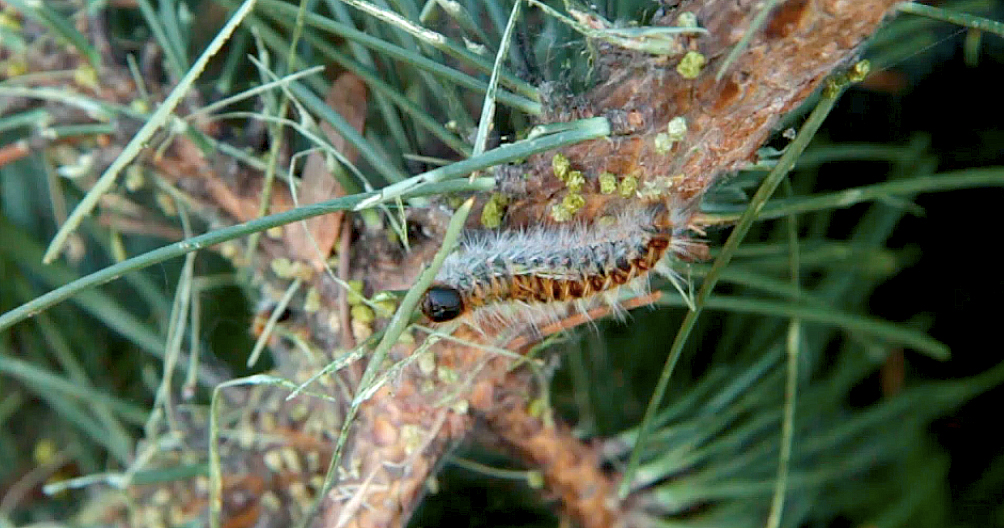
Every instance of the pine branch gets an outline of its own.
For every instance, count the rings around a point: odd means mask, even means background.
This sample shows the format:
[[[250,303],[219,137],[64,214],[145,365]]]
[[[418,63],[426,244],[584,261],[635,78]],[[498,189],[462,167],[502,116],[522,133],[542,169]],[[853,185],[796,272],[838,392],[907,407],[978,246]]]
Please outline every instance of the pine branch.
[[[153,455],[138,477],[194,459],[201,461],[185,479],[162,484],[136,478],[127,492],[140,506],[129,515],[120,503],[101,511],[126,526],[151,526],[151,518],[175,524],[206,518],[212,492],[204,464],[217,464],[222,477],[222,526],[258,526],[389,527],[406,525],[450,449],[483,423],[527,466],[541,469],[548,495],[557,498],[562,512],[583,526],[638,526],[648,518],[640,506],[648,497],[616,498],[620,475],[603,471],[597,447],[573,436],[567,426],[529,411],[540,397],[539,377],[524,358],[534,331],[491,328],[479,333],[464,327],[445,337],[413,329],[392,350],[375,388],[359,386],[366,366],[365,349],[382,331],[388,317],[381,292],[407,289],[440,247],[444,222],[431,213],[415,215],[409,220],[433,234],[413,241],[408,253],[388,237],[389,228],[360,229],[355,242],[340,212],[338,218],[286,225],[281,236],[263,237],[249,256],[230,242],[216,249],[252,275],[264,298],[275,298],[297,280],[302,286],[282,327],[263,337],[276,359],[276,378],[257,378],[222,391],[218,415],[224,427],[208,440],[218,447],[221,461],[203,462],[210,421],[204,414],[176,412],[178,443]],[[577,97],[547,91],[540,124],[551,125],[589,117],[607,117],[613,135],[529,157],[525,162],[498,169],[497,190],[509,196],[506,226],[512,229],[554,222],[554,206],[572,193],[581,193],[585,205],[576,211],[580,219],[595,220],[623,200],[672,201],[686,211],[685,224],[699,231],[705,224],[695,208],[708,189],[726,175],[750,164],[783,115],[806,101],[829,76],[851,65],[896,2],[888,0],[805,0],[781,2],[717,82],[716,73],[758,13],[755,1],[690,0],[666,12],[653,26],[675,26],[683,13],[693,14],[706,33],[680,35],[671,52],[655,55],[593,40],[597,85]],[[257,219],[263,195],[272,214],[293,210],[298,202],[285,185],[266,190],[261,166],[230,162],[206,146],[224,134],[214,120],[196,119],[189,134],[178,135],[142,162],[182,194],[179,199],[217,225],[233,225]],[[95,75],[102,82],[89,88],[78,81],[60,83],[60,89],[118,107],[122,129],[99,140],[121,147],[138,127],[141,119],[120,109],[133,103],[138,89],[127,66],[105,59]],[[65,101],[39,103],[27,96],[4,102],[12,110],[43,109],[65,126],[85,121],[86,111],[67,112]],[[30,70],[46,71],[42,58],[85,68],[83,51],[49,49]],[[554,175],[557,151],[584,177],[583,187],[576,191]],[[335,438],[359,393],[371,390],[348,429],[346,448],[336,459]],[[621,183],[632,177],[639,191],[622,196],[603,187],[611,176]],[[308,203],[339,196],[344,189],[322,186]],[[336,241],[341,241],[338,271],[324,267]],[[163,101],[166,90],[152,82],[146,86],[151,103]],[[356,159],[330,129],[326,135],[351,164]],[[19,142],[0,151],[9,161],[27,154]],[[275,167],[289,167],[290,160],[275,143]],[[202,104],[194,95],[179,114],[194,114]],[[479,218],[491,199],[481,194],[473,218]],[[32,148],[49,148],[63,140],[44,141],[38,137]],[[361,280],[366,290],[345,291],[345,283]],[[305,383],[333,362],[340,368]],[[305,236],[324,239],[319,248],[304,244]],[[684,132],[674,136],[672,125],[684,122]],[[518,342],[499,342],[514,333]]]

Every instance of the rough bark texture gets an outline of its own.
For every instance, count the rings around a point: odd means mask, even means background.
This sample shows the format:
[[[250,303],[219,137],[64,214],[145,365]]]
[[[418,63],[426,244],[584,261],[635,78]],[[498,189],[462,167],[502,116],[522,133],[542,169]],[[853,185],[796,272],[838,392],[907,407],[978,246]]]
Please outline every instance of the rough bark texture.
[[[758,9],[758,1],[686,1],[660,21],[671,25],[682,12],[692,12],[709,34],[687,39],[683,49],[699,51],[710,60],[697,79],[685,80],[677,72],[674,58],[648,56],[599,45],[598,67],[609,78],[576,102],[575,109],[558,103],[553,109],[552,120],[618,113],[629,126],[615,137],[582,144],[563,150],[574,168],[582,170],[588,181],[586,219],[594,218],[617,206],[617,199],[600,194],[597,179],[604,172],[637,177],[641,188],[654,185],[661,197],[694,204],[715,179],[751,161],[780,118],[807,98],[830,72],[856,59],[865,41],[878,27],[895,1],[888,0],[807,0],[783,2],[743,55],[731,66],[721,83],[714,80],[718,65],[741,36]],[[450,345],[435,348],[436,365],[456,373],[460,382],[429,393],[416,388],[428,382],[416,369],[407,369],[393,389],[383,391],[367,404],[367,414],[357,422],[353,459],[364,461],[357,482],[370,486],[365,500],[330,497],[322,526],[402,526],[421,495],[422,484],[449,444],[462,437],[470,422],[459,409],[483,415],[495,433],[504,439],[525,462],[542,470],[550,492],[561,500],[562,511],[586,527],[625,526],[640,518],[614,496],[615,475],[605,475],[598,469],[599,454],[570,436],[563,426],[550,427],[525,409],[536,393],[507,371],[511,361],[474,347]],[[550,221],[548,210],[569,191],[553,174],[551,155],[537,157],[512,172],[529,175],[508,212],[510,227]],[[425,431],[423,460],[406,471],[386,469],[385,462],[404,460],[405,450],[394,444],[382,446],[367,438],[380,429],[403,431],[410,427]],[[668,152],[658,152],[654,139],[675,116],[685,117],[689,134]],[[372,507],[355,511],[347,525],[334,522],[359,501]],[[452,394],[453,401],[469,403],[447,410],[442,394]],[[483,336],[469,335],[469,341],[485,340]]]
[[[659,57],[617,49],[606,43],[597,43],[597,71],[606,79],[590,92],[570,103],[558,101],[551,108],[553,120],[606,115],[623,124],[615,137],[582,143],[563,151],[574,169],[581,170],[586,178],[584,218],[589,219],[618,210],[622,198],[601,194],[598,179],[604,172],[638,179],[639,193],[648,200],[673,200],[682,205],[694,205],[715,180],[754,161],[757,149],[770,137],[781,117],[804,101],[831,71],[851,64],[896,2],[891,0],[795,0],[782,2],[719,82],[714,77],[733,46],[740,40],[763,1],[683,1],[658,22],[673,26],[681,13],[692,13],[708,34],[683,37],[678,55]],[[509,187],[518,198],[508,213],[514,225],[527,225],[551,221],[550,208],[568,193],[563,182],[554,176],[550,156],[539,156],[510,174],[517,175]],[[675,116],[684,118],[687,126],[686,137],[665,150],[656,140]],[[682,56],[691,51],[699,52],[708,62],[695,79],[686,79],[676,70]]]
[[[604,172],[637,178],[643,200],[671,200],[691,208],[715,180],[751,161],[782,115],[806,99],[829,72],[853,61],[895,0],[794,0],[783,2],[720,82],[714,81],[718,65],[743,34],[762,2],[747,0],[683,0],[658,23],[672,25],[683,12],[693,13],[708,35],[681,37],[678,55],[657,57],[598,44],[597,70],[604,79],[593,90],[574,99],[553,98],[547,121],[608,114],[617,124],[617,136],[564,149],[572,167],[584,172],[586,207],[577,213],[589,220],[621,206],[625,199],[600,192],[598,178]],[[634,502],[616,500],[617,476],[603,472],[598,451],[571,436],[566,426],[551,424],[527,410],[538,393],[525,367],[511,372],[513,359],[473,346],[442,340],[423,352],[418,347],[426,337],[415,329],[390,352],[393,362],[407,362],[364,404],[355,423],[334,485],[324,498],[313,527],[403,527],[426,491],[426,483],[452,445],[465,438],[480,418],[527,465],[542,470],[549,495],[558,499],[561,511],[581,526],[601,528],[638,525],[642,517],[631,510]],[[287,526],[307,512],[322,483],[347,404],[355,395],[365,359],[311,384],[307,394],[286,402],[287,390],[258,387],[229,389],[223,448],[225,528]],[[284,330],[310,346],[307,354],[288,338],[272,338],[280,375],[302,382],[373,329],[348,317],[346,300],[331,278],[306,266],[299,274],[319,295],[319,306],[306,310],[302,294]],[[223,224],[257,217],[261,174],[221,159],[208,159],[184,137],[177,137],[163,155],[147,161],[189,195],[205,215]],[[342,245],[343,277],[365,281],[365,294],[407,288],[440,243],[436,236],[416,241],[407,255],[383,233],[364,233],[350,246]],[[207,482],[202,476],[168,485],[135,486],[130,491],[139,503],[127,516],[123,507],[104,510],[105,519],[123,526],[157,526],[207,517]],[[530,176],[526,180],[502,182],[514,200],[507,211],[510,227],[551,221],[549,209],[569,191],[553,174],[551,152],[505,172]],[[275,297],[290,284],[290,276],[278,277],[270,265],[277,258],[297,254],[284,237],[262,237],[252,262],[243,262],[244,248],[235,243],[218,249],[241,266],[253,266],[265,297]],[[148,466],[163,467],[199,459],[205,452],[205,416],[182,419],[183,435],[175,450],[161,452]],[[116,79],[97,88],[74,86],[102,99],[128,104],[134,92],[127,69],[108,60],[98,79]],[[686,118],[688,133],[668,150],[656,147],[655,139],[677,115]],[[684,79],[675,68],[686,51],[699,51],[709,62],[695,79]],[[270,211],[279,212],[294,205],[285,188],[275,187]],[[489,335],[462,330],[455,336],[472,344],[500,345]],[[150,86],[155,97],[164,94],[160,87]],[[510,345],[512,351],[521,352],[527,347]]]

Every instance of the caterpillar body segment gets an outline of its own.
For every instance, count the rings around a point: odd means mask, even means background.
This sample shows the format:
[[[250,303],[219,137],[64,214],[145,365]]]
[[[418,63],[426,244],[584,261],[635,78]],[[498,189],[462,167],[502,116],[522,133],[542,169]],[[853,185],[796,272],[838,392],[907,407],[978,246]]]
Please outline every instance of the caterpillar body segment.
[[[604,302],[611,305],[617,314],[617,292],[624,285],[644,293],[647,289],[649,272],[655,271],[680,284],[665,260],[668,254],[687,256],[694,243],[685,237],[685,228],[676,227],[668,210],[663,205],[646,205],[626,210],[615,216],[602,218],[591,224],[549,225],[520,230],[472,230],[464,235],[457,251],[448,256],[435,281],[422,299],[421,310],[432,322],[444,322],[471,316],[477,322],[505,323],[511,320],[529,321],[534,324],[559,318],[571,305],[582,313]]]

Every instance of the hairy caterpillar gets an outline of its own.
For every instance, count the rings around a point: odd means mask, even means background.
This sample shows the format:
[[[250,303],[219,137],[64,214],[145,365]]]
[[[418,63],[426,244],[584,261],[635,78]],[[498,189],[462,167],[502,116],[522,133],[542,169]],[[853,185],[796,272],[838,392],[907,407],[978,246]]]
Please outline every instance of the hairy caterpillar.
[[[473,313],[478,318],[493,317],[505,319],[513,312],[529,312],[531,321],[547,316],[547,308],[572,303],[581,311],[588,310],[599,299],[616,308],[616,292],[623,285],[647,287],[646,276],[652,269],[674,280],[674,275],[664,260],[667,253],[685,256],[693,243],[683,236],[684,229],[663,204],[630,207],[618,214],[589,224],[582,223],[554,226],[541,226],[522,230],[470,231],[461,240],[459,249],[447,257],[432,286],[425,293],[420,306],[424,315],[434,322],[447,322]]]

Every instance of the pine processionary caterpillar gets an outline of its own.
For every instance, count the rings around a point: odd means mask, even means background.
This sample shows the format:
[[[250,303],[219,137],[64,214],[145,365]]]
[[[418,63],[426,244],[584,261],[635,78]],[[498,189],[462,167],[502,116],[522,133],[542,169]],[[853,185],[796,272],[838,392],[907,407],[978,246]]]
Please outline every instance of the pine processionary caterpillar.
[[[629,207],[616,216],[603,218],[593,223],[535,227],[523,230],[471,231],[462,238],[459,249],[448,256],[437,275],[435,283],[425,292],[421,305],[422,312],[433,322],[446,322],[471,314],[505,319],[512,310],[528,309],[540,316],[547,307],[571,303],[584,313],[598,298],[616,307],[616,292],[621,286],[644,284],[649,272],[654,270],[673,279],[673,273],[662,258],[668,254],[687,254],[691,242],[682,236],[684,230],[665,206],[660,204]]]

